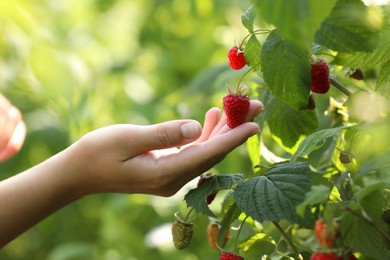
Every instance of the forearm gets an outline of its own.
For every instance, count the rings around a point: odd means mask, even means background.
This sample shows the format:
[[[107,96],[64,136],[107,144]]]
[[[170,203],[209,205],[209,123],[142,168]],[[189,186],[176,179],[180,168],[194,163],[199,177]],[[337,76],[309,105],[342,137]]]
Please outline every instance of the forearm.
[[[0,183],[0,248],[54,212],[83,196],[78,185],[77,174],[72,166],[70,154],[65,151],[58,154],[36,166],[26,171],[1,182]]]

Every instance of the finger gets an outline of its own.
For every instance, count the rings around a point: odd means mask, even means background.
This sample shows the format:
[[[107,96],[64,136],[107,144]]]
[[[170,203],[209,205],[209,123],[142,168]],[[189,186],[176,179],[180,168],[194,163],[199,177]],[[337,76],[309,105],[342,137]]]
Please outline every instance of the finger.
[[[131,137],[132,142],[130,145],[134,147],[140,152],[144,152],[154,150],[181,146],[189,143],[194,141],[199,138],[202,132],[202,128],[200,124],[196,121],[192,120],[176,120],[148,126],[134,127],[131,132],[132,138]]]
[[[263,103],[258,100],[251,100],[249,109],[245,119],[246,123],[251,121],[260,113],[264,110],[264,108]],[[226,115],[227,114],[223,113],[220,123],[214,130],[211,134],[210,138],[214,137],[216,135],[225,133],[230,130],[232,129],[226,125]]]
[[[4,115],[9,119],[5,122],[5,126],[2,127],[0,134],[0,150],[4,149],[5,145],[6,146],[10,139],[17,126],[21,120],[21,114],[18,109],[12,106],[8,108],[7,115]]]
[[[218,123],[219,117],[221,112],[219,108],[213,107],[215,108],[212,108],[206,113],[203,128],[202,133],[200,137],[196,142],[202,142],[208,139],[213,130],[216,126]]]
[[[179,188],[189,181],[211,168],[222,160],[227,154],[246,141],[251,136],[259,132],[259,126],[255,123],[249,122],[241,125],[224,134],[220,135],[201,143],[190,146],[182,150],[178,153],[172,156],[160,158],[162,160],[160,165],[164,165],[166,168],[164,172],[169,173],[174,180],[172,190]],[[176,178],[181,174],[182,178]]]
[[[26,126],[23,121],[20,121],[15,130],[10,140],[4,149],[0,151],[0,162],[8,159],[14,155],[20,150],[23,145],[26,133]]]

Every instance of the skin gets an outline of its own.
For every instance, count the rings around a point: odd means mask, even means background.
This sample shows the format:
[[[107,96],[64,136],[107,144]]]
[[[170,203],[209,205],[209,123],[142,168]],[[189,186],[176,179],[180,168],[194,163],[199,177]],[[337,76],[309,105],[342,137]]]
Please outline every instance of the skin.
[[[4,161],[11,157],[19,151],[23,144],[26,132],[26,127],[22,119],[20,111],[9,102],[5,97],[0,94],[0,162]]]
[[[0,248],[5,245],[36,224],[63,207],[88,195],[103,193],[148,194],[167,197],[174,194],[189,181],[205,172],[221,161],[226,155],[259,131],[259,125],[250,121],[264,109],[260,101],[251,101],[250,111],[247,116],[247,122],[233,129],[229,128],[226,124],[226,115],[221,115],[219,108],[212,108],[206,113],[203,127],[195,120],[175,120],[153,125],[142,126],[127,124],[112,125],[95,130],[87,134],[68,148],[37,165],[8,179],[0,181]]]

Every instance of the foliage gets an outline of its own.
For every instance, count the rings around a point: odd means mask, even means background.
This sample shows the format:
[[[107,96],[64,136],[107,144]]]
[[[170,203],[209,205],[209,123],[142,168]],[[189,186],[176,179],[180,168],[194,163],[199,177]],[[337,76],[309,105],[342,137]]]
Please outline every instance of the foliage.
[[[307,259],[315,252],[334,252],[342,258],[352,253],[360,259],[386,259],[390,257],[389,221],[384,217],[390,206],[390,144],[386,136],[390,128],[389,34],[390,10],[388,6],[367,5],[360,0],[308,1],[299,0],[289,1],[254,0],[241,17],[242,25],[249,33],[238,42],[244,53],[248,68],[242,74],[237,84],[238,88],[248,74],[253,76],[250,96],[264,102],[265,110],[257,120],[262,127],[262,132],[247,141],[248,155],[251,160],[253,168],[251,172],[240,171],[245,178],[238,180],[226,171],[225,176],[231,176],[233,183],[218,211],[196,208],[200,200],[213,191],[205,186],[190,191],[191,200],[185,197],[188,207],[220,220],[222,234],[234,230],[235,225],[240,225],[231,242],[220,249],[238,252],[247,259],[283,259],[287,256],[296,259]],[[321,58],[325,59],[330,67],[331,90],[325,94],[311,94],[311,61]],[[321,218],[335,230],[335,243],[329,249],[318,243],[314,230],[314,221]]]
[[[219,246],[225,250],[236,250],[247,259],[284,259],[288,257],[309,259],[312,252],[325,250],[343,254],[352,251],[360,259],[389,259],[389,226],[384,213],[389,210],[390,164],[389,68],[390,56],[389,6],[365,5],[361,0],[252,0],[252,4],[246,1],[156,0],[20,1],[0,1],[0,91],[22,110],[28,133],[24,147],[18,155],[0,166],[1,178],[5,178],[32,166],[62,150],[87,132],[107,124],[122,123],[148,124],[176,118],[192,118],[202,121],[205,110],[212,106],[220,107],[225,85],[246,84],[250,87],[250,97],[261,100],[266,108],[256,121],[262,128],[261,133],[250,138],[245,146],[240,147],[214,168],[215,178],[197,188],[191,183],[170,199],[138,195],[129,196],[108,194],[85,198],[61,210],[24,234],[0,251],[0,259],[218,259],[219,252],[209,247],[205,238],[209,216],[220,223]],[[178,207],[181,213],[193,209],[199,213],[194,220],[195,232],[190,246],[184,250],[174,250],[169,237],[169,226]],[[330,65],[332,87],[326,95],[311,95],[310,62],[313,56],[326,59]],[[322,249],[314,237],[314,220],[320,218],[340,228],[334,248]],[[226,61],[226,52],[238,38],[249,66],[240,71],[230,71]],[[219,194],[211,205],[205,204],[205,197],[217,189]],[[310,96],[314,96],[315,110],[308,105]],[[345,156],[351,162],[341,163],[339,155]],[[354,76],[358,71],[364,75],[357,80]],[[232,238],[224,244],[226,234]]]

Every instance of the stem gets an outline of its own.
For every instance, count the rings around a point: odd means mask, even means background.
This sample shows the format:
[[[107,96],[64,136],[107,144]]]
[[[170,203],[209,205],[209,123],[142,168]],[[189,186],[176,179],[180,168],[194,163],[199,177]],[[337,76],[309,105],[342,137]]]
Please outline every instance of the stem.
[[[237,233],[236,239],[235,243],[234,252],[237,252],[238,244],[238,239],[240,235],[243,225],[248,217],[247,215],[243,220]]]
[[[330,78],[330,83],[342,92],[347,96],[349,97],[351,94],[351,92],[347,89],[340,83],[335,79],[331,77]]]
[[[364,221],[370,225],[378,232],[387,240],[390,241],[390,235],[388,234],[379,227],[370,219],[369,219],[358,212],[354,211],[354,210],[347,206],[345,206],[344,209],[360,219]]]
[[[298,259],[303,260],[303,258],[301,254],[300,254],[298,250],[292,242],[290,238],[285,232],[281,226],[280,226],[278,222],[274,221],[271,222],[274,224],[274,225],[282,235],[283,237],[294,252],[298,257]]]
[[[252,68],[248,70],[243,74],[242,75],[239,80],[237,85],[236,92],[236,94],[242,81],[245,76],[251,72],[255,70]]]
[[[251,33],[246,35],[241,42],[239,46],[240,51],[242,49],[245,42],[246,42],[247,38],[253,35],[265,33],[268,33],[272,31],[269,29],[259,29],[255,30]]]
[[[193,208],[191,208],[187,214],[184,220],[186,223],[188,219],[193,210]]]

